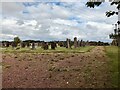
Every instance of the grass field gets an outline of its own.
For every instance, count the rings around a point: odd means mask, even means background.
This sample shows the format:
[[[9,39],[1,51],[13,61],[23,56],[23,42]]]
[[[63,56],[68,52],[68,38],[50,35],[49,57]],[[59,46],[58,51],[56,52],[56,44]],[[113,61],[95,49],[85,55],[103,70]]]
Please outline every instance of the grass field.
[[[82,47],[76,48],[68,49],[64,47],[58,47],[54,50],[48,49],[49,50],[44,50],[40,47],[38,47],[34,50],[32,50],[29,48],[22,48],[17,50],[12,48],[13,47],[6,48],[2,48],[2,52],[5,53],[5,52],[14,53],[18,52],[19,53],[80,53],[84,52],[82,53],[87,52],[94,48],[94,46],[85,46],[87,47]]]
[[[118,77],[119,79],[118,65],[119,67],[118,62],[118,47],[114,46],[107,46],[109,47],[105,47],[106,53],[109,58],[110,58],[109,66],[110,72],[111,70],[112,80],[112,84],[114,87],[118,87],[118,79],[119,81]],[[119,86],[120,86],[120,85],[119,84]]]

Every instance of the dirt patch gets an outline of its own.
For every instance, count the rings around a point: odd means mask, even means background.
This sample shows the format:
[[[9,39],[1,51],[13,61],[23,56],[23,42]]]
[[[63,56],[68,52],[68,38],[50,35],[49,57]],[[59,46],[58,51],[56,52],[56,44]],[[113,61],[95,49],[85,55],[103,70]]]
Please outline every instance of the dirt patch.
[[[2,81],[3,85],[3,88],[48,88],[93,88],[102,88],[111,87],[110,79],[111,81],[111,79],[108,68],[108,60],[106,56],[105,57],[104,47],[95,47],[95,48],[90,51],[91,52],[73,54],[73,53],[62,54],[58,53],[50,54],[52,53],[47,54],[27,53],[15,53],[17,54],[11,53],[7,53],[3,54],[3,59],[2,63],[4,64],[3,67],[6,65],[9,65],[9,67],[3,69],[3,73],[2,77],[3,77]]]

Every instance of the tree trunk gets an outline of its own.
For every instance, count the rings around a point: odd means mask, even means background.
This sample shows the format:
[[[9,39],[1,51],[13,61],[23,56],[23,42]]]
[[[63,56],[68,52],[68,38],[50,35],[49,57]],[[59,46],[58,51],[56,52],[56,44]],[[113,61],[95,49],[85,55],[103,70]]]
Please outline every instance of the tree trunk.
[[[118,35],[118,45],[120,48],[120,32]],[[118,10],[118,21],[120,21],[120,7]],[[118,28],[120,31],[120,24],[118,24]]]

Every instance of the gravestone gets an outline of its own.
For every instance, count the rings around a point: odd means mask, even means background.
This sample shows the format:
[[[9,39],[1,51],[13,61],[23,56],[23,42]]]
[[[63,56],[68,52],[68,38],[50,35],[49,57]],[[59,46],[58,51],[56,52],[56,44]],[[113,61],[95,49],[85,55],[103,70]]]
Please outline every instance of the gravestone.
[[[32,45],[32,49],[35,49],[35,43],[33,41]]]
[[[13,48],[17,47],[17,44],[14,42],[12,42],[12,46]]]
[[[2,43],[2,47],[5,47],[5,43],[3,41]]]
[[[35,48],[39,47],[38,46],[38,43],[35,43]]]
[[[55,42],[51,42],[51,50],[52,48],[54,51],[57,46]]]
[[[86,46],[89,46],[89,41],[87,39],[86,44]]]
[[[83,41],[82,44],[83,47],[85,47],[85,41]]]
[[[42,47],[44,50],[48,50],[49,48],[49,47],[48,43],[44,42],[42,43]]]
[[[28,42],[26,43],[27,47],[30,47],[30,43]]]
[[[26,44],[25,46],[25,42],[21,42],[21,48],[25,48]]]
[[[74,48],[77,48],[77,37],[75,37],[74,40]]]
[[[68,39],[67,37],[66,42],[66,48],[71,48],[72,46],[71,39]]]
[[[8,42],[6,42],[6,47],[9,47],[10,43]]]
[[[78,39],[78,47],[80,47],[80,41]]]
[[[72,43],[70,38],[69,40],[69,44],[71,49],[72,49]]]
[[[70,48],[70,43],[68,37],[66,40],[67,43],[66,48]]]
[[[41,45],[40,41],[39,43],[38,41],[38,47],[42,46]]]
[[[83,45],[83,40],[81,40],[80,43],[80,47],[84,46]]]

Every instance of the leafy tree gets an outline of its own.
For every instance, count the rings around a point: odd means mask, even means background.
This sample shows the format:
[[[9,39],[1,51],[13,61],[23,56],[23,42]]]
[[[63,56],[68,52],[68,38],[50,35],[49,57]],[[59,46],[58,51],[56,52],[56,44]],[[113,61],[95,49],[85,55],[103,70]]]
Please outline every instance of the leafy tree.
[[[112,5],[116,5],[116,9],[119,11],[108,11],[106,12],[106,16],[109,17],[115,15],[119,15],[120,13],[120,0],[116,1],[117,2],[114,1],[109,4]],[[113,34],[113,33],[109,35],[111,39],[117,39],[118,45],[119,47],[120,45],[120,29],[119,24],[120,26],[120,20],[117,21],[118,27],[117,29],[114,29],[115,34]],[[87,2],[86,5],[87,7],[94,8],[96,6],[98,6],[102,4],[103,3],[105,2]],[[116,31],[115,32],[115,30],[116,30]],[[116,35],[116,33],[117,33],[117,34]]]
[[[98,6],[102,4],[104,2],[87,2],[86,5],[87,7],[94,8],[96,6]],[[118,14],[118,10],[117,12],[115,11],[107,11],[106,14],[107,17],[109,17],[116,14],[117,16]],[[111,2],[111,5],[117,5],[116,8],[119,9],[120,9],[120,1],[116,2]],[[120,22],[119,23],[120,25]]]
[[[21,42],[20,38],[19,37],[15,37],[14,39],[14,43],[17,44]]]

